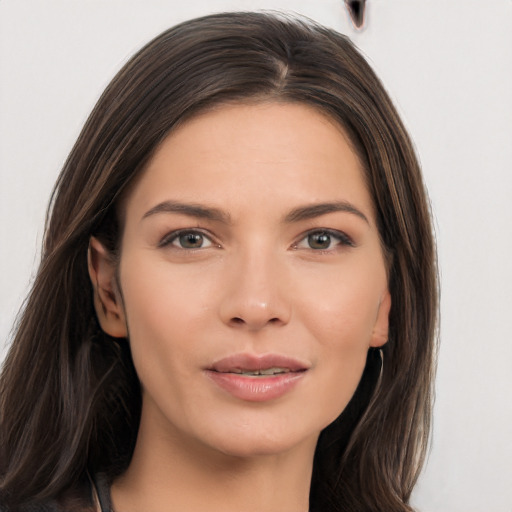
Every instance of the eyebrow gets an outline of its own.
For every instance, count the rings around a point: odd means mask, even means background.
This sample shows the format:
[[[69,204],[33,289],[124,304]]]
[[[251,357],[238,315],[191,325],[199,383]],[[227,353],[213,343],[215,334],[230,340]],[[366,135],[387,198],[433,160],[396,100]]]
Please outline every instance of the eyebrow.
[[[348,202],[344,201],[340,201],[338,202],[332,202],[315,204],[296,208],[286,215],[285,222],[290,223],[297,222],[310,219],[330,213],[339,212],[344,212],[356,215],[367,223],[370,224],[368,219],[364,213]]]
[[[160,203],[153,207],[144,214],[142,220],[156,214],[165,213],[176,213],[198,218],[229,224],[231,219],[230,215],[222,210],[214,207],[208,207],[193,203],[185,203],[168,200]],[[283,220],[287,223],[292,223],[310,219],[331,213],[340,212],[346,212],[357,216],[369,224],[369,221],[365,214],[350,203],[345,201],[338,201],[309,205],[296,208],[289,212]]]
[[[174,201],[163,201],[149,210],[143,215],[142,220],[156,214],[163,213],[178,213],[193,217],[226,223],[226,224],[230,222],[230,218],[229,214],[217,208],[211,207],[207,207],[193,203],[185,203]]]

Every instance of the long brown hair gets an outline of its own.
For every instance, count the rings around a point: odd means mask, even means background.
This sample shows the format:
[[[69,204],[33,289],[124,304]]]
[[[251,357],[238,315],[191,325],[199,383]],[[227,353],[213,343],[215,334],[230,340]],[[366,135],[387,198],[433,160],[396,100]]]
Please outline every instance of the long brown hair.
[[[378,78],[347,37],[307,20],[266,13],[224,13],[191,20],[166,31],[140,50],[111,81],[88,119],[58,179],[49,210],[41,264],[18,324],[0,381],[0,496],[10,505],[58,496],[73,486],[87,473],[105,472],[111,480],[126,469],[134,447],[140,417],[141,395],[127,340],[116,340],[103,333],[96,319],[86,261],[89,238],[94,234],[116,255],[122,230],[115,211],[121,196],[171,130],[197,113],[226,102],[268,101],[297,102],[312,106],[339,123],[348,135],[363,164],[377,214],[380,235],[389,261],[389,286],[392,298],[389,338],[381,353],[371,350],[358,390],[342,415],[321,433],[316,452],[311,490],[311,511],[410,511],[409,498],[423,461],[430,431],[437,313],[437,276],[429,206],[414,148],[396,111]]]

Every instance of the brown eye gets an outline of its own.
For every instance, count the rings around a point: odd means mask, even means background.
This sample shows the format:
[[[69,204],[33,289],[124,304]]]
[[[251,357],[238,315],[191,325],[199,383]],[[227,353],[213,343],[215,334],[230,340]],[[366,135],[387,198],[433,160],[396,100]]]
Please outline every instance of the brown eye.
[[[305,249],[317,251],[332,251],[346,247],[355,247],[353,240],[343,232],[336,230],[321,229],[323,230],[319,230],[311,231],[305,235],[300,241],[293,246],[294,249]]]
[[[331,245],[332,239],[330,234],[326,232],[318,232],[309,234],[307,238],[308,244],[311,249],[318,249],[322,250],[329,249]]]
[[[176,240],[182,248],[191,249],[201,248],[203,246],[204,238],[202,234],[198,233],[191,232],[189,233],[185,233],[178,236]]]
[[[184,230],[182,231],[175,232],[164,238],[160,244],[161,247],[170,246],[179,249],[201,249],[209,247],[213,245],[209,237],[208,237],[199,231]]]

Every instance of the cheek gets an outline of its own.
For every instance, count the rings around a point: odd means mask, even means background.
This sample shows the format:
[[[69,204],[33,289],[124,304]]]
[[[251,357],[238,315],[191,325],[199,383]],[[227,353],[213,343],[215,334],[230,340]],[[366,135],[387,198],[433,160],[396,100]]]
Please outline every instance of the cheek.
[[[209,284],[188,275],[184,278],[180,273],[169,272],[169,264],[152,261],[148,264],[141,259],[131,261],[127,258],[123,264],[121,280],[132,355],[137,372],[144,385],[146,375],[152,380],[167,380],[176,377],[188,367],[187,363],[195,354],[194,346],[200,342],[200,331],[205,329],[205,311],[207,306],[204,302]]]
[[[368,272],[346,271],[324,277],[323,283],[318,279],[313,283],[304,283],[310,292],[303,290],[296,295],[300,298],[299,306],[304,323],[312,333],[316,333],[317,339],[333,350],[348,350],[362,348],[368,348],[379,309],[382,292],[385,288],[385,280]]]
[[[325,287],[310,288],[317,291],[309,294],[309,300],[300,302],[301,315],[304,326],[307,330],[308,337],[315,339],[317,354],[316,364],[314,369],[318,384],[315,400],[320,410],[329,412],[328,421],[334,421],[344,409],[352,397],[361,378],[366,362],[367,355],[379,309],[381,294],[380,289],[385,287],[385,279],[371,272],[354,272],[349,272],[335,280],[331,276],[330,280],[325,279]],[[383,285],[375,287],[375,283]]]
[[[208,300],[215,288],[214,273],[204,269],[195,271],[190,267],[176,270],[167,262],[141,258],[134,258],[123,265],[123,273],[126,278],[122,281],[125,306],[132,335],[136,334],[134,330],[140,325],[148,329],[153,329],[157,332],[165,329],[172,325],[173,331],[178,330],[182,327],[192,331],[204,316],[204,312],[210,307]]]

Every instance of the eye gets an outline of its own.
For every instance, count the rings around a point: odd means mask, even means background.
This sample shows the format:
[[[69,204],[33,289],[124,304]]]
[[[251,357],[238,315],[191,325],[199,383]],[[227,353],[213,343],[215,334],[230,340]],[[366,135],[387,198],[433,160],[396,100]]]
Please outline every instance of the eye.
[[[160,246],[162,247],[171,245],[172,246],[181,249],[201,249],[213,246],[212,241],[205,234],[200,231],[190,230],[180,230],[182,231],[174,232],[167,236],[161,241]]]
[[[320,251],[332,250],[339,246],[348,246],[353,247],[354,245],[353,241],[347,235],[342,232],[334,230],[316,230],[309,233],[296,244],[294,246],[295,249],[310,249]]]

